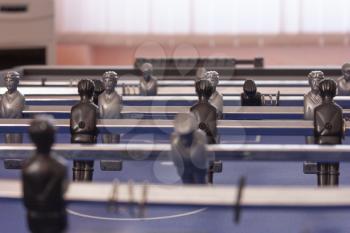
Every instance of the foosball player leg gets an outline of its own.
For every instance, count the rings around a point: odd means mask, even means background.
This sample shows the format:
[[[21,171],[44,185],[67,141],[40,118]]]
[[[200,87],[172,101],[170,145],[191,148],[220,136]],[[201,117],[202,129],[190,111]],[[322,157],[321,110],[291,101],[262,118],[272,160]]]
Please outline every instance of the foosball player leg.
[[[212,161],[209,163],[208,176],[208,183],[212,184],[213,183],[214,173],[221,173],[222,171],[222,161]]]
[[[330,163],[328,166],[329,172],[328,170],[329,174],[329,185],[332,186],[338,186],[339,184],[339,173],[340,175],[339,168],[339,163]]]
[[[328,169],[328,165],[324,163],[318,163],[317,168],[318,166],[317,175],[318,186],[327,186],[329,184],[328,177],[329,179]]]
[[[74,160],[73,165],[73,181],[92,181],[94,168],[94,161],[88,161]]]

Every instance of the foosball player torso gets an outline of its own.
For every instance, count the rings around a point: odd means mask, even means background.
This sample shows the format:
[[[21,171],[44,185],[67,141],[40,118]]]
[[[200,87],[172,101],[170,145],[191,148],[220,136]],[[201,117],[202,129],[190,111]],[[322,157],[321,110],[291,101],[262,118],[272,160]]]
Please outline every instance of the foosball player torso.
[[[333,101],[336,94],[336,90],[337,86],[335,81],[331,79],[324,79],[320,84],[320,94],[322,98],[322,103],[314,109],[314,136],[316,144],[324,145],[328,145],[341,144],[343,138],[345,134],[345,123],[343,117],[343,113],[342,108]],[[318,165],[318,186],[331,185],[338,185],[339,181],[339,163],[324,162],[320,162]]]
[[[153,68],[152,64],[148,63],[146,63],[141,66],[141,69],[143,76],[140,81],[139,87],[140,95],[143,96],[156,96],[157,94],[158,87],[157,80],[153,75]]]
[[[247,80],[244,82],[243,89],[243,93],[241,93],[241,106],[260,106],[264,105],[264,96],[259,92],[257,92],[257,88],[255,82],[252,80]]]
[[[68,184],[67,179],[67,169],[64,160],[51,156],[51,148],[55,139],[55,128],[50,117],[41,116],[34,119],[31,123],[29,129],[29,134],[31,139],[36,146],[36,150],[33,156],[25,162],[22,172],[22,186],[24,205],[27,211],[27,221],[30,232],[35,233],[63,233],[67,226],[67,217],[64,196]]]
[[[94,83],[90,80],[84,79],[78,82],[78,92],[81,98],[80,102],[72,107],[71,112],[70,121],[71,143],[92,144],[97,142],[97,136],[98,132],[97,127],[97,121],[99,113],[98,106],[94,104],[92,100],[94,92]],[[90,161],[74,160],[73,165],[73,180],[80,181],[91,181],[93,177],[94,161]]]
[[[208,165],[209,167],[205,146],[207,143],[207,139],[205,133],[201,130],[198,129],[198,123],[196,117],[191,113],[181,113],[176,116],[174,123],[174,132],[171,137],[171,155],[175,165],[178,173],[182,180],[183,184],[204,184],[208,182]]]

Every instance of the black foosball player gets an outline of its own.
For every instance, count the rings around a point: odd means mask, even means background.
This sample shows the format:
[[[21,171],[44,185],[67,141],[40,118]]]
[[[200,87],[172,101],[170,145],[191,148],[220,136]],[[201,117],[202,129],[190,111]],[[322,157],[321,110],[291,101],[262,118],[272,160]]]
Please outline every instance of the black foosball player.
[[[98,106],[94,104],[92,100],[94,92],[94,84],[92,80],[84,79],[78,82],[78,92],[81,99],[79,103],[75,105],[71,108],[70,125],[71,139],[71,143],[92,144],[97,142],[97,121],[99,113]],[[73,181],[91,181],[93,177],[94,161],[80,160],[74,160],[73,165]]]
[[[209,102],[209,99],[213,93],[214,89],[211,81],[205,79],[201,79],[195,83],[196,92],[199,99],[197,103],[191,107],[190,111],[194,114],[198,122],[198,128],[202,130],[206,133],[207,139],[208,144],[213,144],[218,143],[217,126],[217,111],[215,107]],[[213,175],[215,170],[215,164],[218,162],[214,160],[210,161],[208,178],[208,183],[213,183]]]
[[[143,76],[140,81],[139,87],[139,91],[141,96],[156,96],[157,94],[158,87],[157,80],[153,75],[153,67],[151,63],[144,63],[141,67],[141,69]]]
[[[264,96],[259,92],[257,92],[257,88],[255,82],[252,80],[247,80],[244,82],[243,89],[243,93],[241,93],[241,106],[260,106],[264,105]]]
[[[64,195],[68,186],[67,177],[67,169],[64,160],[60,158],[51,156],[51,148],[55,139],[55,128],[51,118],[47,116],[37,116],[31,123],[29,129],[29,134],[32,141],[36,145],[36,150],[34,154],[30,159],[26,161],[22,170],[22,183],[23,199],[27,212],[27,221],[30,232],[35,233],[63,233],[67,226],[67,215],[65,206]]]
[[[345,123],[343,117],[343,113],[342,108],[333,101],[334,96],[335,98],[337,86],[335,81],[331,79],[324,79],[320,84],[320,94],[322,98],[322,103],[314,109],[314,135],[316,144],[325,145],[341,144],[343,138],[345,134]],[[339,163],[321,162],[317,164],[318,174],[318,186],[333,185],[338,185],[339,181]]]
[[[215,144],[217,140],[217,111],[215,107],[208,101],[214,91],[214,87],[210,81],[205,79],[203,79],[196,82],[195,85],[196,92],[199,99],[197,103],[192,106],[190,110],[196,117],[199,123],[198,127],[205,132],[208,138],[208,144]]]
[[[191,113],[181,113],[176,116],[174,123],[174,132],[171,137],[171,156],[177,169],[177,171],[182,180],[183,184],[204,184],[208,182],[208,158],[205,147],[207,143],[207,139],[205,133],[201,130],[198,129],[198,123],[196,117]]]

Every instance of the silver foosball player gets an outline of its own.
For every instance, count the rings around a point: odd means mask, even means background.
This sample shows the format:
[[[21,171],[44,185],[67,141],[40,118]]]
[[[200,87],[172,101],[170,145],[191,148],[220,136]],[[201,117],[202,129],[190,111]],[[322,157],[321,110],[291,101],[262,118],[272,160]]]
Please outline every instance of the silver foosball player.
[[[241,106],[262,106],[265,104],[264,97],[261,93],[257,91],[257,88],[255,82],[252,80],[246,80],[243,85],[243,91],[241,94]]]
[[[342,108],[333,101],[334,96],[335,98],[337,86],[335,81],[331,79],[325,79],[320,82],[320,94],[322,98],[322,103],[314,109],[314,136],[316,144],[324,145],[328,145],[341,144],[343,138],[345,134],[345,122],[343,118],[343,112]],[[324,162],[320,162],[318,165],[318,186],[333,185],[331,186],[338,185],[339,181],[339,163]]]
[[[347,63],[342,66],[342,73],[343,75],[339,78],[337,79],[338,93],[339,96],[349,96],[350,94],[350,63]]]
[[[121,113],[123,105],[122,102],[122,97],[117,93],[115,89],[117,84],[118,78],[117,72],[109,71],[104,73],[102,77],[102,81],[104,86],[104,92],[98,96],[99,115],[101,119],[121,119]],[[120,134],[103,134],[102,137],[104,143],[119,143],[120,139]]]
[[[9,119],[23,118],[23,113],[25,106],[25,99],[23,95],[17,90],[19,84],[20,76],[19,72],[11,71],[5,74],[4,80],[7,90],[2,96],[1,101],[0,110],[1,118],[11,118]],[[5,143],[22,143],[22,134],[14,133],[9,134],[5,134]]]
[[[201,130],[198,129],[198,123],[196,117],[191,113],[181,113],[176,116],[174,123],[174,128],[175,132],[171,135],[171,156],[178,173],[182,180],[183,184],[206,184],[208,181],[208,157],[205,147],[207,143],[207,139],[205,133]]]
[[[86,79],[84,79],[78,82],[78,92],[81,99],[79,103],[75,105],[71,108],[70,125],[71,139],[71,143],[92,144],[97,143],[97,136],[98,132],[97,127],[97,120],[99,115],[99,111],[98,106],[93,103],[94,85],[93,81]],[[74,160],[73,165],[73,181],[91,181],[93,177],[94,161],[80,160]]]
[[[321,104],[322,100],[321,96],[320,95],[319,85],[321,81],[325,79],[324,74],[322,71],[313,71],[309,73],[308,78],[309,86],[311,87],[311,91],[304,95],[304,119],[307,120],[312,120],[314,115],[314,110],[317,106]]]
[[[218,72],[214,71],[209,71],[204,74],[204,79],[206,79],[212,82],[213,87],[214,91],[209,100],[210,103],[217,109],[218,119],[222,119],[223,117],[223,104],[224,106],[223,98],[222,94],[217,91],[217,86],[219,82],[219,76]]]
[[[118,76],[116,72],[108,71],[103,74],[102,78],[102,82],[104,86],[104,92],[99,95],[98,99],[99,113],[99,117],[102,119],[118,119],[122,118],[121,112],[123,106],[122,101],[122,97],[117,93],[115,89],[118,81]],[[100,165],[101,169],[107,171],[120,171],[122,168],[122,160],[101,160]],[[102,143],[108,144],[115,143],[120,143],[120,134],[106,133],[108,134],[102,134]]]
[[[152,64],[148,63],[144,63],[141,67],[141,70],[143,74],[142,80],[141,78],[139,86],[139,91],[141,96],[156,96],[157,94],[158,87],[157,80],[153,75],[153,68]]]
[[[67,179],[67,168],[64,160],[60,158],[51,156],[51,148],[55,139],[55,128],[51,118],[45,116],[41,116],[34,119],[31,123],[29,129],[29,135],[36,148],[34,155],[25,162],[22,172],[22,183],[23,199],[27,212],[27,221],[30,232],[35,233],[63,233],[67,226],[67,218],[66,207],[64,197],[68,184]]]
[[[308,75],[308,82],[311,89],[308,93],[304,95],[304,102],[303,100],[304,106],[303,110],[304,112],[304,119],[307,120],[313,120],[314,116],[314,109],[322,103],[322,99],[320,94],[319,85],[321,81],[325,79],[324,74],[322,71],[311,71]],[[317,163],[313,162],[306,161],[303,165],[303,170],[305,174],[316,174],[317,172]],[[312,136],[307,136],[306,139],[306,144],[313,144],[314,142],[314,137]]]

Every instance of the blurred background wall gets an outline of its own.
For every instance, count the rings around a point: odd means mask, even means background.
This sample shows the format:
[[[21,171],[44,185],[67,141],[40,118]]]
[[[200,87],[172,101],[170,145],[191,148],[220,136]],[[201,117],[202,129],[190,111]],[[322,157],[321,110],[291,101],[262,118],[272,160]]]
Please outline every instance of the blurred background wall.
[[[266,65],[338,65],[350,60],[350,16],[348,12],[350,8],[350,0],[197,0],[56,0],[55,4],[56,22],[57,64],[92,65],[131,65],[136,56],[157,57],[229,57],[246,58],[260,56],[265,57]]]

